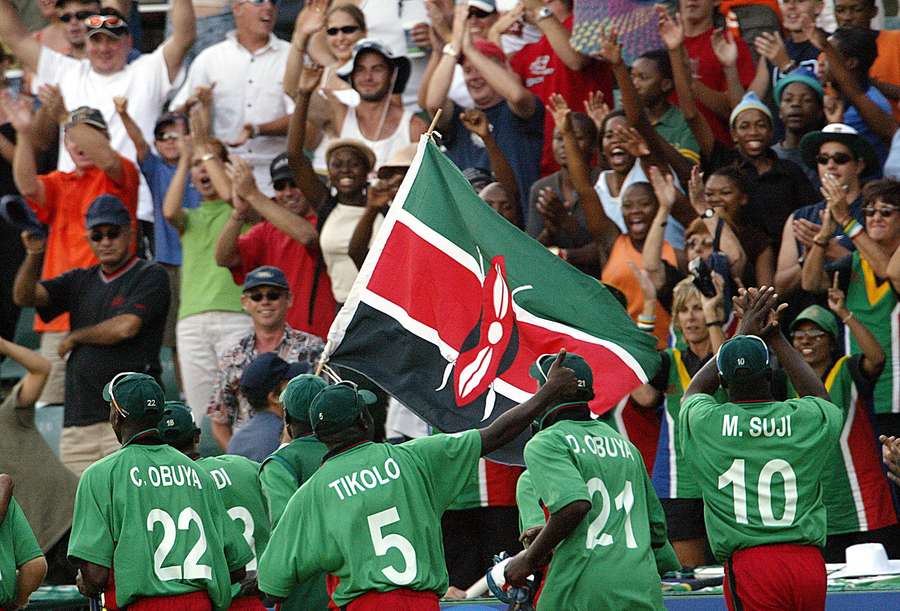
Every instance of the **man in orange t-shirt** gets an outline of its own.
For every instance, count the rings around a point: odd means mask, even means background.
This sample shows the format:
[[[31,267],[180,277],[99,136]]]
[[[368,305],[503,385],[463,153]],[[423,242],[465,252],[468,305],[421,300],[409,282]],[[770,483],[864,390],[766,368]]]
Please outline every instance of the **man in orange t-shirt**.
[[[59,119],[64,126],[65,145],[76,166],[73,172],[54,171],[43,175],[37,175],[31,131],[33,117],[31,105],[21,97],[17,102],[5,96],[0,102],[7,112],[17,133],[17,145],[13,163],[14,180],[17,188],[33,209],[40,221],[50,225],[41,279],[53,278],[72,269],[97,265],[97,260],[84,237],[83,220],[92,201],[101,194],[115,195],[124,203],[132,218],[132,230],[136,231],[136,213],[139,176],[134,164],[114,151],[110,144],[107,125],[100,111],[83,106],[70,113],[61,113]],[[58,344],[69,330],[69,315],[63,315],[46,324],[39,316],[35,317],[34,330],[42,333],[41,353],[54,363],[53,373],[40,400],[49,403],[63,403],[64,364],[56,353]],[[66,108],[57,91],[59,108]]]

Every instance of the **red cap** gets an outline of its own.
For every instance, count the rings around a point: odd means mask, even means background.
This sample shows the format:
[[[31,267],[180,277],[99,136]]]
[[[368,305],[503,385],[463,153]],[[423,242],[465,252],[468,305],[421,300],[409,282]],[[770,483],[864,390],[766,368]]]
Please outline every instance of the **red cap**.
[[[506,56],[500,47],[493,43],[485,40],[478,39],[472,41],[473,46],[484,56],[497,60],[503,63],[507,61]],[[463,57],[461,54],[460,61],[462,61]]]

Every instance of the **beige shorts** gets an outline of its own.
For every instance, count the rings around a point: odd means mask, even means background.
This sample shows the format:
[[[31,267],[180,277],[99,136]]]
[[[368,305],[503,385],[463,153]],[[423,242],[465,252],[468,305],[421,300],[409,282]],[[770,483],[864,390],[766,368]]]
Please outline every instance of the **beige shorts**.
[[[65,381],[65,370],[66,362],[58,354],[59,345],[68,332],[41,332],[39,353],[51,362],[51,372],[46,383],[38,402],[43,405],[62,405],[64,401]]]
[[[109,422],[102,422],[91,425],[63,427],[60,438],[60,458],[64,465],[79,477],[89,466],[98,460],[112,453],[121,447]]]

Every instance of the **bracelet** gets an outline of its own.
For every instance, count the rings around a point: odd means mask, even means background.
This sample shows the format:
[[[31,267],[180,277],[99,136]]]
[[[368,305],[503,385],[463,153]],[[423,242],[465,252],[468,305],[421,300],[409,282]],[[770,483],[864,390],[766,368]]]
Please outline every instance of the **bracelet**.
[[[843,231],[851,240],[862,231],[863,227],[857,222],[855,218],[851,218],[843,227]]]
[[[716,320],[714,321],[710,321],[705,323],[707,327],[718,326],[720,327],[723,326],[725,321],[721,320]]]
[[[654,324],[656,320],[656,315],[650,315],[638,314],[638,322],[641,322],[649,324]]]
[[[847,315],[847,316],[841,319],[843,321],[841,322],[845,324],[852,318],[854,318],[854,315],[852,311]]]
[[[655,325],[643,323],[638,323],[637,326],[639,330],[644,332],[653,333],[655,330]]]

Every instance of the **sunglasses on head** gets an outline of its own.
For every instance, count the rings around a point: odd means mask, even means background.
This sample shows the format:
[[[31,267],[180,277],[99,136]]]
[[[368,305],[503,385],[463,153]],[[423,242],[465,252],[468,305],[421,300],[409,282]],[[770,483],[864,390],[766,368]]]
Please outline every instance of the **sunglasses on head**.
[[[792,332],[792,338],[797,339],[807,338],[815,340],[820,338],[826,335],[826,332],[821,330],[814,330],[800,330]]]
[[[280,179],[273,182],[273,188],[277,191],[281,191],[288,188],[295,188],[297,183],[292,179]]]
[[[347,26],[334,27],[330,27],[326,29],[326,34],[329,36],[336,36],[339,32],[347,35],[352,34],[360,30],[360,27],[356,25],[345,25]]]
[[[66,13],[59,16],[59,19],[64,23],[69,23],[73,19],[80,21],[82,21],[94,15],[94,11],[79,11],[72,13]]]
[[[870,207],[866,207],[862,210],[865,217],[872,217],[877,214],[883,218],[887,219],[892,218],[894,214],[898,213],[898,209],[894,207],[880,208]]]
[[[178,140],[181,135],[176,132],[164,132],[166,133],[157,134],[155,137],[157,141],[171,141]]]
[[[832,160],[839,165],[844,165],[854,160],[854,157],[845,153],[838,152],[831,155],[823,154],[816,155],[816,162],[820,165],[827,165],[830,160]]]
[[[282,291],[273,290],[271,291],[261,291],[249,293],[248,296],[253,302],[261,302],[264,298],[269,301],[276,301],[282,298],[285,293]]]
[[[122,19],[114,15],[106,15],[94,14],[85,19],[84,22],[87,27],[93,29],[104,27],[108,29],[123,29],[127,28],[127,23]]]
[[[90,230],[89,239],[93,242],[99,243],[105,238],[112,240],[118,239],[122,234],[122,228],[117,226],[109,228],[105,231],[98,229]]]
[[[475,7],[470,7],[468,14],[469,17],[473,17],[479,19],[483,19],[489,17],[495,13],[487,12]]]

